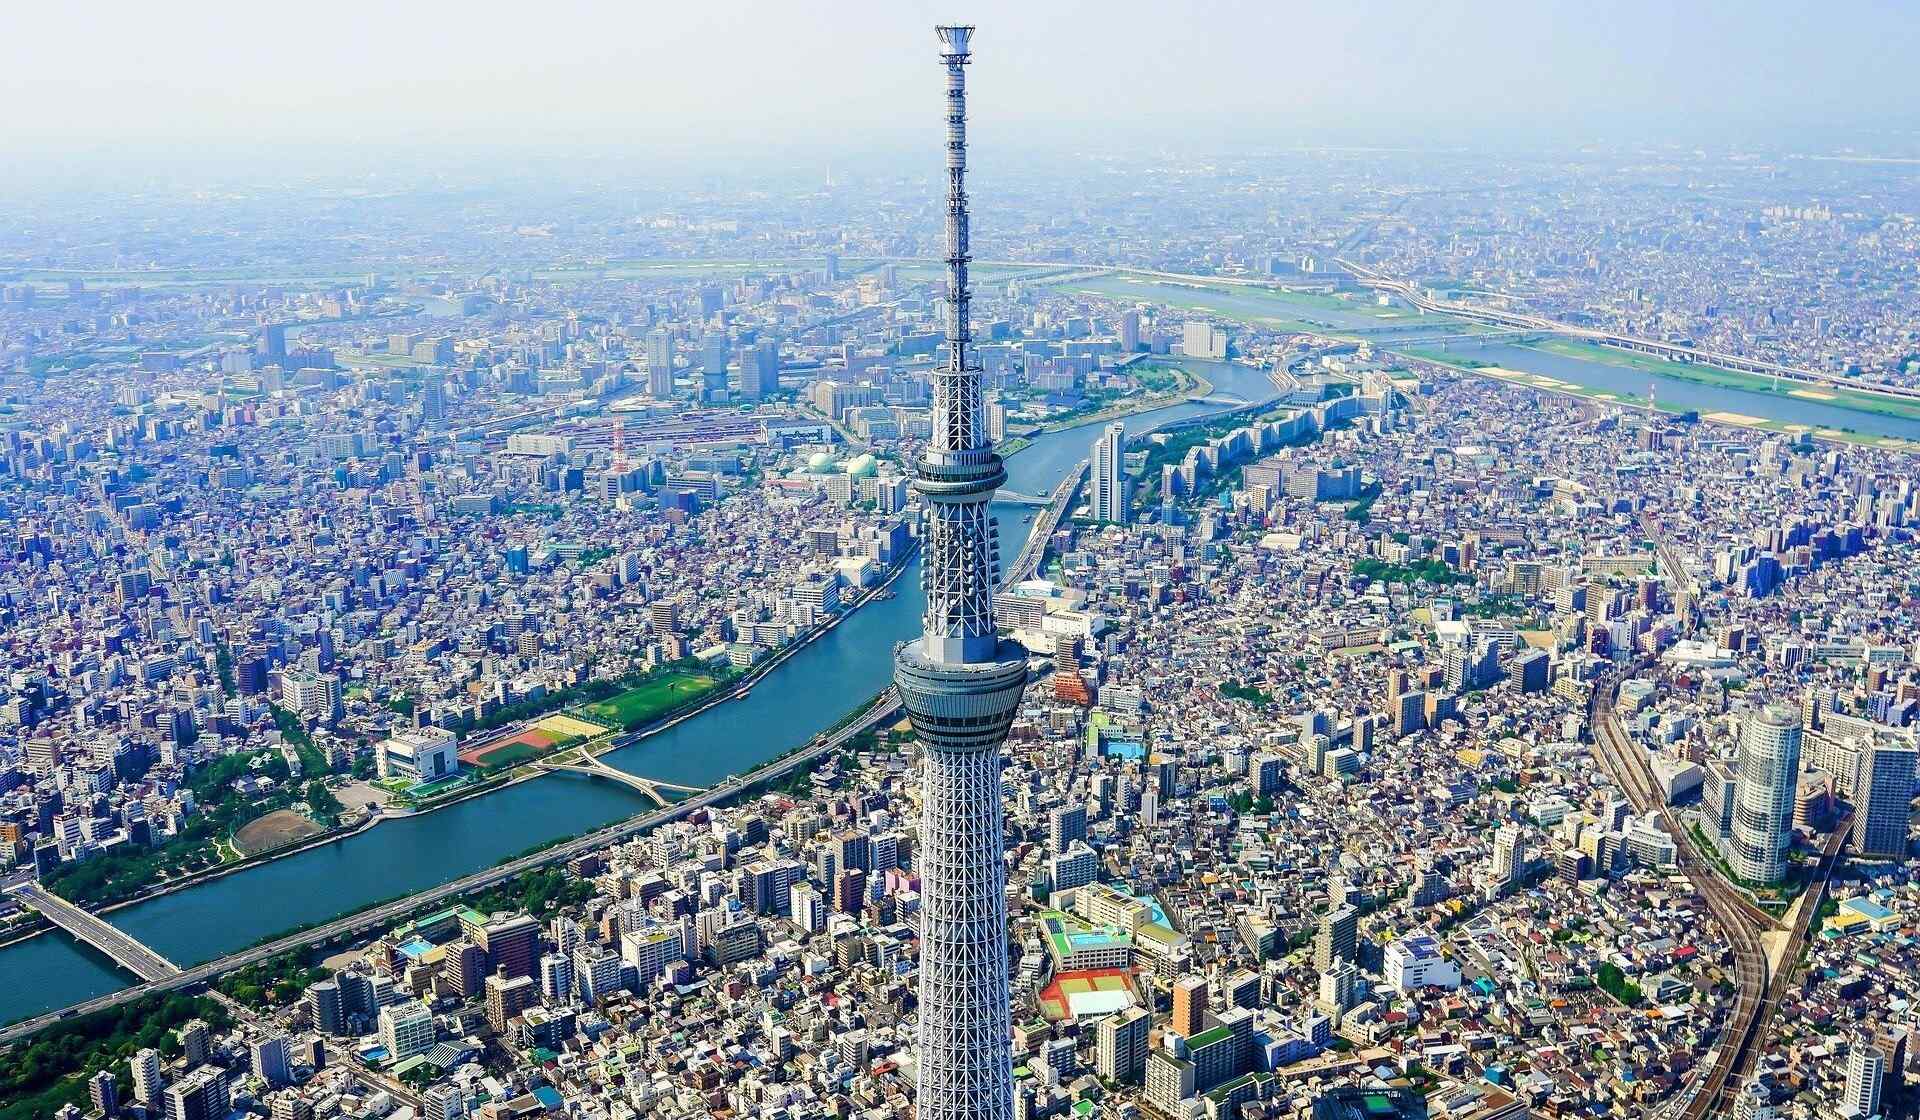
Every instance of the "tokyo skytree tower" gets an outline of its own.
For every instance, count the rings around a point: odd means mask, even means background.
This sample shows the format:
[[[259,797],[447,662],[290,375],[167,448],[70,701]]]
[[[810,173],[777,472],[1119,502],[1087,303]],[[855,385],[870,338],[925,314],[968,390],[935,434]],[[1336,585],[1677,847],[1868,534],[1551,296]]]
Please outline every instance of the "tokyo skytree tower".
[[[923,813],[916,856],[922,887],[916,1111],[920,1120],[1012,1120],[1010,1010],[1000,749],[1021,699],[1026,673],[1024,650],[998,637],[990,604],[998,582],[997,533],[988,505],[1007,474],[987,435],[979,368],[970,347],[966,162],[965,66],[970,62],[971,26],[938,27],[947,77],[946,364],[933,372],[932,437],[915,467],[914,489],[922,501],[926,602],[922,637],[895,650],[895,682],[925,755]]]

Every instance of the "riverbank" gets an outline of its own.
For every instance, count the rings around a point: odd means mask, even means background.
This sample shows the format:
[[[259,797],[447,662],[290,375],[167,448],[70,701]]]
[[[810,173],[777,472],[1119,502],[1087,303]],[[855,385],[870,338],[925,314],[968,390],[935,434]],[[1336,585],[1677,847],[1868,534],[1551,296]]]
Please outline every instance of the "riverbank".
[[[1789,435],[1808,435],[1820,441],[1901,451],[1920,451],[1920,440],[1850,431],[1843,428],[1803,424],[1723,410],[1700,412],[1665,402],[1653,402],[1638,394],[1602,390],[1562,379],[1495,365],[1470,363],[1453,357],[1441,358],[1431,351],[1410,348],[1397,354],[1416,365],[1423,364],[1462,374],[1477,376],[1538,392],[1644,410],[1654,407],[1663,414],[1676,415],[1695,412],[1702,423]]]
[[[1204,376],[1182,366],[1175,366],[1177,374],[1190,383],[1172,392],[1120,402],[1090,413],[1071,415],[1016,429],[1009,429],[1018,438],[1029,442],[1036,437],[1103,423],[1161,409],[1211,395],[1216,386]],[[1004,452],[1002,458],[1013,452]]]
[[[1834,407],[1908,420],[1920,420],[1920,401],[1876,392],[1870,387],[1814,387],[1799,381],[1772,378],[1708,365],[1679,362],[1590,342],[1566,339],[1549,339],[1523,347],[1561,356],[1639,370],[1682,381],[1749,392],[1791,397],[1828,404]]]
[[[543,760],[532,760],[408,810],[383,812],[287,845],[141,889],[137,894],[91,910],[104,915],[317,849],[346,842],[383,823],[415,820],[553,773],[538,764],[604,742],[614,743],[596,755],[611,755],[669,731],[723,703],[732,701],[795,656],[894,587],[918,554],[917,540],[879,583],[865,590],[831,621],[817,625],[750,670],[702,694],[687,707],[665,713],[641,727],[571,745]],[[21,931],[3,944],[12,945],[28,941],[55,928],[44,923],[37,928]]]

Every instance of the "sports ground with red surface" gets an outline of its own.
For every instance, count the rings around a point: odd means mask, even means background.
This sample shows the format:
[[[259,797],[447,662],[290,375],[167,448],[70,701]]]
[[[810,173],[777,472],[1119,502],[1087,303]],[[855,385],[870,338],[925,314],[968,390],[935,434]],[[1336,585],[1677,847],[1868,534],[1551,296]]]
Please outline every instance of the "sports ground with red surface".
[[[1132,977],[1127,971],[1119,969],[1093,969],[1058,973],[1051,984],[1040,993],[1038,1001],[1043,1017],[1052,1023],[1086,1014],[1104,1014],[1139,1001]]]
[[[516,733],[497,737],[460,751],[458,757],[464,766],[497,769],[544,756],[558,747],[602,734],[607,728],[559,713],[545,718],[533,726]]]

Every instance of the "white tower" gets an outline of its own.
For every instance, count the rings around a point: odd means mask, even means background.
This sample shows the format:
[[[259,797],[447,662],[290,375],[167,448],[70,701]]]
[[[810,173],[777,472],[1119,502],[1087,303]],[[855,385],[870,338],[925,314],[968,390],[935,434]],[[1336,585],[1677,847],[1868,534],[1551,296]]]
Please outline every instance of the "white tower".
[[[938,27],[947,75],[947,361],[933,374],[932,437],[916,466],[913,486],[923,505],[925,607],[922,638],[896,647],[895,683],[925,753],[923,813],[917,858],[922,876],[922,928],[918,983],[920,1011],[916,1104],[918,1120],[1012,1120],[1011,1033],[1000,749],[1024,688],[1027,668],[1019,646],[1000,640],[990,610],[998,580],[997,536],[988,505],[1007,475],[986,431],[980,369],[969,352],[968,217],[965,189],[965,78],[971,26]]]
[[[1785,877],[1792,833],[1802,734],[1797,713],[1776,704],[1748,714],[1743,721],[1737,767],[1730,864],[1737,877],[1752,883],[1774,883]]]
[[[1851,1114],[1864,1120],[1879,1115],[1881,1110],[1882,1084],[1886,1065],[1885,1058],[1877,1047],[1867,1038],[1855,1038],[1848,1059],[1843,1104],[1843,1109],[1851,1109]]]
[[[1125,463],[1125,428],[1122,422],[1108,424],[1094,444],[1091,453],[1091,514],[1095,520],[1123,524],[1129,523],[1128,490]]]

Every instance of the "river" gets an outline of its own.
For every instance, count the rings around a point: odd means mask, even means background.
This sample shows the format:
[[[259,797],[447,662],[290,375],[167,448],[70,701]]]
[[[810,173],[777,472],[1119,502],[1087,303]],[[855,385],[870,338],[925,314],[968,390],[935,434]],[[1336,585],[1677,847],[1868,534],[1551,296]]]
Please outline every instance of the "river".
[[[585,776],[558,774],[514,785],[419,817],[390,820],[357,835],[129,906],[108,915],[110,921],[185,967],[238,950],[277,933],[436,885],[552,840],[572,836],[653,808],[639,792]],[[893,644],[918,632],[923,601],[916,562],[895,584],[896,597],[869,603],[756,683],[747,698],[728,702],[606,757],[615,767],[671,782],[705,786],[803,744],[891,680]],[[130,982],[104,957],[57,931],[0,950],[0,1022],[11,1022],[96,996]],[[1088,453],[1097,424],[1042,435],[1008,461],[1010,490],[1044,495]],[[1261,401],[1275,394],[1264,374],[1242,368],[1209,364],[1206,374],[1218,392]],[[1125,419],[1129,432],[1142,433],[1158,425],[1228,407],[1184,402]],[[1010,560],[1026,537],[1033,508],[996,505],[1004,553]]]
[[[1461,357],[1563,380],[1593,390],[1644,398],[1653,384],[1660,404],[1695,410],[1703,414],[1718,412],[1735,413],[1820,428],[1851,429],[1860,433],[1920,440],[1920,421],[1847,408],[1782,393],[1756,392],[1678,379],[1652,372],[1508,344],[1459,346],[1450,350]]]

